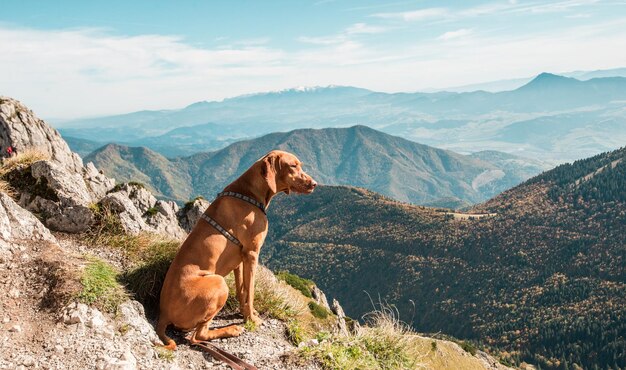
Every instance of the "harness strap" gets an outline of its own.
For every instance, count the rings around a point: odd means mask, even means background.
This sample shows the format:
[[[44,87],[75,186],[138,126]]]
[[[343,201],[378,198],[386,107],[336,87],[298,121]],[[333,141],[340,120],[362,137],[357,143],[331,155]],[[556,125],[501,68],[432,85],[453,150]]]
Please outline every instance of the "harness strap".
[[[236,245],[241,248],[243,248],[243,246],[241,242],[234,236],[215,221],[215,220],[203,213],[200,217],[203,219],[223,235],[226,239],[230,241]]]
[[[229,191],[225,191],[217,194],[217,198],[224,196],[227,196],[236,198],[242,200],[251,204],[255,206],[261,210],[265,215],[266,213],[266,209],[265,205],[264,205],[255,199],[251,197],[238,193]]]
[[[229,365],[232,369],[237,370],[258,370],[258,368],[250,364],[212,344],[208,342],[202,342],[200,343],[191,344],[197,346],[203,349],[207,352],[213,357]]]

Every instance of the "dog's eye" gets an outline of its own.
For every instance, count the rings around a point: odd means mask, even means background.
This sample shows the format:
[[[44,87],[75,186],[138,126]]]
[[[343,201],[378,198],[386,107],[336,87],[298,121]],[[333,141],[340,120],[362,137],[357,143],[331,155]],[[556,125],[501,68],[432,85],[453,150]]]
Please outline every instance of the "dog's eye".
[[[297,168],[297,164],[291,164],[290,167],[295,168]]]

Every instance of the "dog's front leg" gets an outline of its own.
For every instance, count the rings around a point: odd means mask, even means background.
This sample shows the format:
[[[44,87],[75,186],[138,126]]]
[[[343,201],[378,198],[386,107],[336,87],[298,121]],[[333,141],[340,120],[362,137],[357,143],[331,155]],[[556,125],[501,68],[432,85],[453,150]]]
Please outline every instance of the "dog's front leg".
[[[254,251],[249,251],[244,253],[243,264],[243,290],[242,295],[244,299],[244,303],[242,305],[242,313],[245,321],[249,320],[258,325],[262,324],[263,322],[254,308],[254,298],[255,278],[258,261],[258,252]]]
[[[244,294],[244,287],[243,280],[244,282],[243,273],[243,262],[234,269],[235,285],[236,296],[239,303],[240,311],[243,316],[244,310],[244,306],[246,298]],[[258,312],[253,307],[253,314],[258,316]]]

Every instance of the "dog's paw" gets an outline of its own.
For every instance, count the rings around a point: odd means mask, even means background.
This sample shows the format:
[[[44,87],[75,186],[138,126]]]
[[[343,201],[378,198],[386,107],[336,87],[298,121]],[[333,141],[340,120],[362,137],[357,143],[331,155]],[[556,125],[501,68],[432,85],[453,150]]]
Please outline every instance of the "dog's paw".
[[[245,330],[243,326],[237,325],[233,325],[228,327],[227,326],[228,332],[228,336],[232,337],[236,337],[241,335],[244,331]]]

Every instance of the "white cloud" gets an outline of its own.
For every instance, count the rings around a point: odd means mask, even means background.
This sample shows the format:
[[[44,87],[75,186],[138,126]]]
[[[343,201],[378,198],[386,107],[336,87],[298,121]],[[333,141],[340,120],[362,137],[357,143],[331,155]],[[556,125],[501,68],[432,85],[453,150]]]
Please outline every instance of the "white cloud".
[[[356,23],[351,26],[347,28],[345,32],[349,35],[356,34],[374,34],[386,32],[387,30],[385,27],[369,25],[365,23]]]
[[[465,29],[454,30],[456,31],[450,31],[446,32],[438,37],[438,39],[443,40],[448,40],[460,38],[467,36],[473,33],[473,30],[464,28]]]
[[[436,18],[444,18],[449,16],[449,11],[445,8],[426,8],[410,11],[401,12],[381,13],[377,13],[372,15],[372,17],[387,19],[398,19],[406,21],[418,21],[431,19]]]
[[[622,67],[626,54],[626,30],[626,17],[590,25],[564,29],[527,32],[521,35],[473,33],[467,28],[454,29],[441,35],[442,40],[455,40],[454,48],[438,39],[389,43],[368,43],[369,34],[353,31],[367,29],[369,25],[355,26],[349,35],[349,27],[338,35],[321,38],[301,38],[297,48],[288,50],[273,47],[271,41],[239,44],[229,39],[231,46],[210,48],[191,45],[180,37],[156,35],[120,36],[94,29],[49,31],[10,28],[0,25],[0,45],[6,45],[10,52],[0,53],[0,94],[17,97],[43,117],[70,117],[119,113],[144,109],[178,108],[198,100],[215,100],[246,93],[281,89],[297,86],[331,85],[350,85],[391,92],[464,85],[493,80],[530,76],[543,71],[587,70]]]

